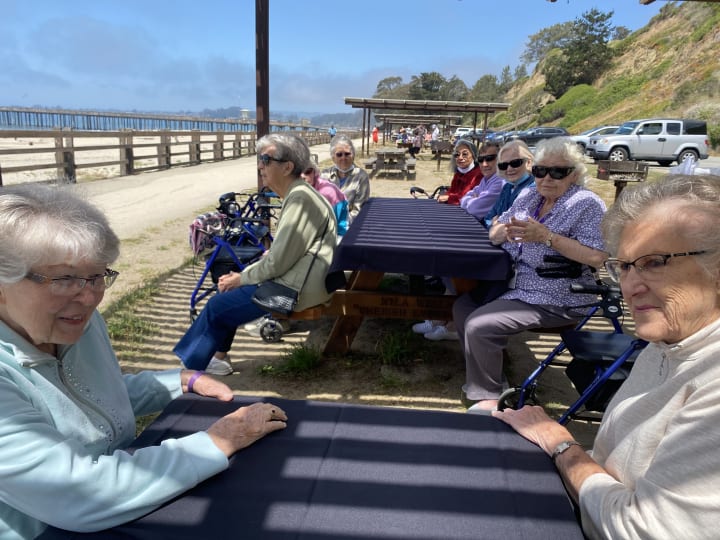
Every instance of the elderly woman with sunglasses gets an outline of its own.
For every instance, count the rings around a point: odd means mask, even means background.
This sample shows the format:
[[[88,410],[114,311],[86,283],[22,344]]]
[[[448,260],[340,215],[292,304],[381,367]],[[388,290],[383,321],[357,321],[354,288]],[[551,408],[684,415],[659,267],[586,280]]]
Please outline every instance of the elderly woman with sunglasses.
[[[478,220],[482,220],[494,205],[498,198],[505,183],[504,179],[498,175],[497,160],[500,149],[500,144],[493,142],[483,142],[478,150],[476,161],[483,177],[478,184],[467,192],[460,200],[460,206]]]
[[[205,430],[129,454],[124,450],[135,438],[136,416],[157,412],[179,395],[188,391],[230,402],[233,395],[227,385],[195,371],[178,369],[122,375],[103,321],[96,308],[119,273],[107,267],[118,257],[119,242],[102,212],[66,189],[40,185],[0,187],[0,539],[34,539],[49,525],[74,531],[93,531],[121,524],[143,515],[200,482],[226,469],[231,455],[273,431],[284,428],[287,417],[277,406],[259,403],[239,409]]]
[[[625,190],[603,220],[602,228],[608,250],[613,256],[604,263],[610,276],[618,282],[633,319],[637,336],[650,342],[636,360],[629,376],[608,405],[591,452],[586,453],[567,429],[548,417],[539,406],[493,413],[552,456],[571,496],[579,505],[584,531],[589,538],[679,538],[710,539],[718,537],[717,525],[720,517],[720,279],[720,176],[673,176]]]
[[[488,228],[495,222],[498,217],[508,210],[517,197],[525,188],[534,187],[535,183],[531,170],[535,158],[526,143],[518,139],[514,139],[503,145],[497,153],[497,167],[498,173],[505,181],[498,198],[489,210],[479,221]]]
[[[464,347],[466,366],[466,380],[463,391],[473,410],[493,410],[504,387],[503,366],[503,352],[511,335],[533,328],[567,326],[577,320],[566,308],[586,304],[596,299],[591,295],[578,295],[570,292],[570,284],[576,280],[593,282],[591,267],[599,267],[606,258],[600,233],[600,223],[605,211],[605,204],[597,195],[583,187],[586,174],[583,155],[568,137],[543,140],[538,144],[532,172],[536,180],[536,187],[521,192],[510,208],[499,217],[488,233],[493,244],[501,244],[514,261],[514,272],[507,284],[495,284],[479,293],[460,296],[453,308],[454,321]],[[564,257],[568,262],[555,269],[544,260],[547,255]]]
[[[304,181],[301,175],[310,165],[310,152],[304,140],[294,135],[270,134],[257,141],[258,168],[264,185],[279,195],[282,200],[281,212],[272,244],[259,260],[247,266],[240,272],[231,272],[220,277],[218,281],[219,294],[212,296],[192,325],[173,350],[187,368],[204,369],[215,375],[229,375],[233,370],[228,354],[238,326],[261,317],[267,313],[253,302],[252,297],[259,284],[266,281],[273,281],[299,292],[295,310],[301,310],[327,302],[330,297],[325,287],[325,277],[332,261],[337,235],[337,222],[333,209],[324,197]]]
[[[350,225],[370,196],[370,183],[368,175],[364,170],[354,164],[354,158],[356,154],[353,142],[350,138],[344,135],[338,135],[331,140],[330,147],[330,154],[334,165],[324,170],[322,175],[341,189],[348,202],[348,210],[349,223]]]

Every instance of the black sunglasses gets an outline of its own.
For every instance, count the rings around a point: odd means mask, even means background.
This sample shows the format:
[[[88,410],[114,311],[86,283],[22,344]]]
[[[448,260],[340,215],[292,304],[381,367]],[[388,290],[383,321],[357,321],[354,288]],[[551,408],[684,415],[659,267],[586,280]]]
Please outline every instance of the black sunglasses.
[[[350,152],[336,152],[335,155],[338,158],[344,157],[348,157],[352,156],[352,153]]]
[[[497,154],[490,154],[486,155],[478,155],[477,158],[477,162],[480,163],[486,162],[489,163],[493,162],[497,158]]]
[[[539,178],[544,178],[547,174],[551,178],[555,180],[561,180],[565,178],[574,171],[575,167],[570,166],[568,167],[548,167],[536,165],[532,167],[532,173],[534,177]]]
[[[264,163],[262,164],[266,166],[272,161],[282,163],[287,162],[287,160],[283,159],[279,159],[274,157],[267,154],[262,154],[258,155],[258,161]]]
[[[526,158],[520,158],[505,162],[498,162],[498,168],[503,171],[508,169],[509,165],[510,166],[516,169],[526,162]]]

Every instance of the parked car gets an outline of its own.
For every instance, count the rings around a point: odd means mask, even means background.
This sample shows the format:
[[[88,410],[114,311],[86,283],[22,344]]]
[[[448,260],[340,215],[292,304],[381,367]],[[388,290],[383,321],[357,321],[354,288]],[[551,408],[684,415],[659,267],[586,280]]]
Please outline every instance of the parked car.
[[[540,126],[538,127],[530,128],[524,131],[519,132],[510,138],[523,140],[528,146],[535,146],[540,140],[562,136],[570,136],[569,132],[564,128],[560,127],[550,127]]]
[[[570,136],[570,138],[577,143],[584,153],[589,143],[590,138],[594,135],[598,137],[609,134],[613,134],[621,126],[615,125],[607,125],[603,126],[598,126],[584,131],[577,135]]]
[[[614,134],[591,137],[585,153],[595,160],[609,160],[613,161],[636,160],[656,161],[662,166],[668,166],[674,161],[681,163],[691,157],[696,160],[707,159],[709,150],[709,140],[707,134],[707,126],[705,121],[689,119],[671,119],[658,118],[635,120],[623,123]]]
[[[463,137],[463,136],[471,134],[473,132],[473,128],[467,127],[457,127],[454,133],[454,137],[459,138]]]

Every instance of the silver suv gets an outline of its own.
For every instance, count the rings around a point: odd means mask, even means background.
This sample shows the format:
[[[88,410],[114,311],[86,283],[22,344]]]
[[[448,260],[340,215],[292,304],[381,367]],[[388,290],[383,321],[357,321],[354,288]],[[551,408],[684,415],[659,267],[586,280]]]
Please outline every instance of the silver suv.
[[[585,153],[595,160],[608,160],[612,161],[639,160],[656,161],[662,166],[668,166],[674,161],[681,163],[692,156],[696,160],[708,158],[709,143],[706,121],[686,119],[643,119],[626,122],[613,134],[591,137]]]

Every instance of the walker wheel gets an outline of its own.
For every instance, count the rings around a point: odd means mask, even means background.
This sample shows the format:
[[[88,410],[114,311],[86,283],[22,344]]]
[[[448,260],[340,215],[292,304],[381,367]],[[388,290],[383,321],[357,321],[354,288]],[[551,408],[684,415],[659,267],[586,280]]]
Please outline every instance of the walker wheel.
[[[273,343],[280,342],[282,338],[283,332],[282,326],[274,320],[268,320],[264,322],[260,328],[260,335],[264,342]]]
[[[194,323],[198,316],[198,312],[197,309],[193,308],[191,309],[190,310],[190,319],[191,323]]]
[[[523,390],[521,387],[513,387],[503,392],[498,399],[497,409],[501,411],[507,409],[517,409]],[[529,405],[533,405],[537,404],[537,400],[535,399],[534,392],[528,393],[526,389],[524,399],[524,404]]]

